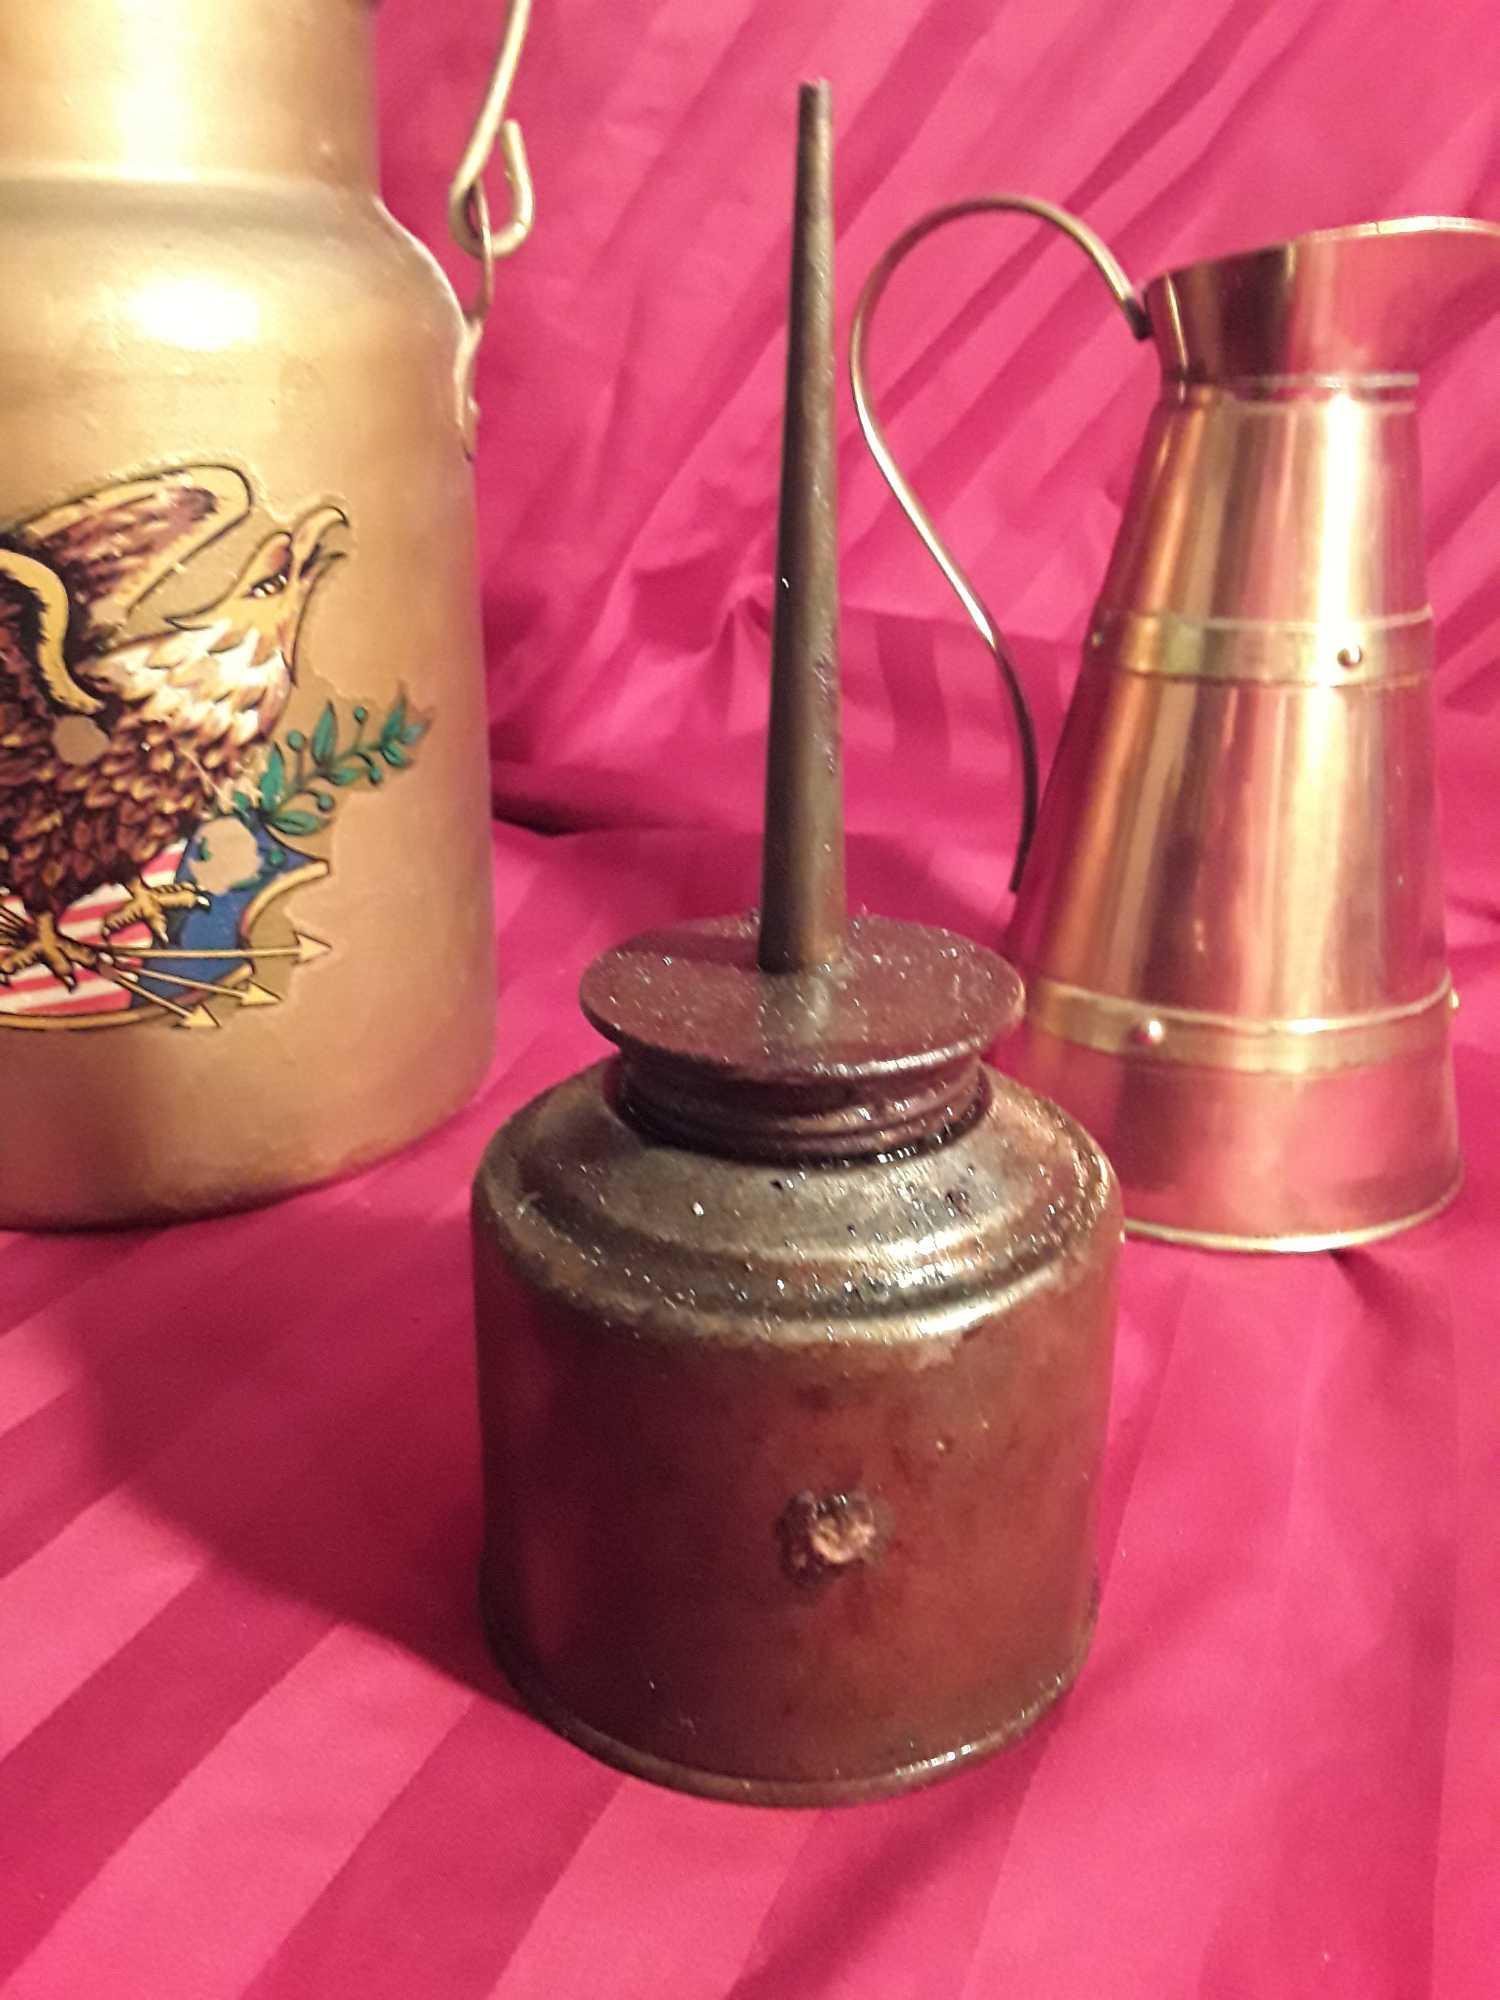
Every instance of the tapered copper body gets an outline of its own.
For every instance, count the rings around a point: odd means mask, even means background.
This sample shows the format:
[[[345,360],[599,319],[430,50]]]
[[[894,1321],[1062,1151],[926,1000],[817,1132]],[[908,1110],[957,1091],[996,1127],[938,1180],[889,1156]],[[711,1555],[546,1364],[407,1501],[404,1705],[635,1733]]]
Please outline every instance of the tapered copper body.
[[[1463,221],[1417,220],[1338,230],[1176,271],[1121,299],[1136,331],[1153,338],[1164,373],[1020,886],[1008,943],[1028,985],[1027,1017],[1008,1066],[1075,1113],[1101,1140],[1120,1174],[1131,1229],[1224,1248],[1311,1249],[1366,1240],[1419,1222],[1450,1200],[1461,1178],[1448,1036],[1453,995],[1444,946],[1433,741],[1432,618],[1425,575],[1417,425],[1418,372],[1427,350],[1500,302],[1500,227]]]
[[[471,467],[469,374],[482,311],[464,312],[430,255],[394,223],[377,196],[370,5],[350,0],[0,0],[0,374],[0,1226],[98,1224],[189,1215],[266,1199],[388,1153],[461,1105],[487,1064],[495,1020],[484,701]],[[487,247],[487,272],[525,221]]]
[[[643,1776],[718,1797],[787,1805],[856,1799],[938,1778],[1023,1732],[1072,1681],[1093,1629],[1095,1493],[1109,1389],[1120,1206],[1108,1164],[1071,1118],[983,1066],[980,1052],[1019,1017],[1022,988],[1008,965],[961,937],[844,912],[832,498],[831,201],[827,90],[803,92],[770,756],[763,910],[751,916],[675,926],[633,940],[589,969],[583,1008],[620,1054],[543,1094],[496,1135],[475,1184],[476,1305],[485,1482],[484,1613],[502,1664],[544,1717],[588,1749]]]

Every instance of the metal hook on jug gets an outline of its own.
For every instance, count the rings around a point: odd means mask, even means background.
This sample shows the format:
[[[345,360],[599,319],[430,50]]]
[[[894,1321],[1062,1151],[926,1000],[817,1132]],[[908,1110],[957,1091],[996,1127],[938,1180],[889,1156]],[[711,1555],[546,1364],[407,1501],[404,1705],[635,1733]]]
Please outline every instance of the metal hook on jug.
[[[866,442],[887,484],[997,662],[1012,707],[1022,763],[1022,812],[1010,888],[1018,888],[1035,827],[1039,796],[1038,758],[1032,716],[1011,655],[982,598],[941,538],[932,519],[895,460],[873,406],[866,379],[865,347],[874,313],[892,275],[916,245],[947,223],[985,212],[1020,212],[1050,223],[1076,242],[1097,268],[1138,340],[1149,335],[1150,321],[1143,302],[1109,249],[1082,221],[1052,203],[1027,197],[998,194],[965,199],[925,213],[893,242],[874,266],[861,292],[853,319],[850,343],[850,378],[857,414]]]
[[[529,21],[532,0],[512,0],[506,27],[483,105],[449,191],[447,209],[450,232],[458,246],[479,264],[479,286],[473,302],[464,309],[465,325],[456,365],[459,416],[467,451],[474,451],[479,413],[474,391],[478,355],[494,295],[494,266],[518,249],[532,229],[535,210],[534,192],[520,124],[505,115]],[[511,219],[498,234],[493,233],[483,179],[497,144],[511,197]]]

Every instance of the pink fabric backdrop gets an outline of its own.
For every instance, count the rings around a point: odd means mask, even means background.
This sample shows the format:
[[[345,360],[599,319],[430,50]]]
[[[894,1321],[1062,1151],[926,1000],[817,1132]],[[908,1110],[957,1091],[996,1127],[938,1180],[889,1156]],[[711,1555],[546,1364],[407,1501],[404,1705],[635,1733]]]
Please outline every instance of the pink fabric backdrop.
[[[0,1242],[0,1973],[13,2000],[291,2000],[348,1994],[391,2000],[1096,2000],[1489,2000],[1500,1987],[1500,1366],[1494,1274],[1500,1151],[1500,939],[1492,863],[1497,727],[1500,323],[1437,360],[1426,389],[1427,468],[1461,1101],[1471,1180],[1442,1221],[1375,1251],[1278,1263],[1129,1247],[1104,1507],[1102,1620],[1095,1654],[1063,1711],[1016,1752],[945,1787],[884,1805],[806,1816],[703,1805],[619,1777],[554,1739],[509,1703],[474,1624],[477,1493],[466,1265],[465,1185],[484,1135],[522,1100],[597,1051],[571,1000],[586,958],[638,925],[744,904],[754,891],[794,82],[823,72],[836,87],[843,306],[893,231],[933,200],[1009,185],[1080,209],[1135,273],[1323,224],[1429,209],[1500,216],[1500,141],[1489,8],[1306,0],[1012,0],[542,0],[518,95],[539,187],[537,236],[506,273],[483,375],[482,487],[504,995],[502,1056],[479,1103],[426,1144],[355,1181],[268,1212],[164,1233]],[[1076,257],[1023,225],[990,223],[934,248],[893,298],[876,361],[898,440],[1011,631],[1051,742],[1151,391],[1151,370]],[[896,516],[845,415],[842,465],[852,889],[871,905],[999,935],[1016,774],[991,673]],[[448,166],[479,91],[499,0],[388,0],[381,21],[389,196],[401,217],[436,241]]]

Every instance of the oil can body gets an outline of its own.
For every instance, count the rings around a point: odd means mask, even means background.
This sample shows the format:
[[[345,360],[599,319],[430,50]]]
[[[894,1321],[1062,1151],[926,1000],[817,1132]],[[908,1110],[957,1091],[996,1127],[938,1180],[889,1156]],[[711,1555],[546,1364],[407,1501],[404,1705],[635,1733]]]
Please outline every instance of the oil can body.
[[[1107,1413],[1120,1207],[1108,1165],[1072,1121],[1018,1087],[988,1078],[984,1111],[964,1134],[905,1159],[801,1167],[714,1158],[644,1138],[617,1109],[607,1064],[536,1100],[493,1143],[475,1189],[478,1328],[486,1490],[485,1613],[503,1665],[546,1718],[592,1751],[651,1778],[711,1795],[767,1803],[824,1803],[875,1795],[936,1778],[1020,1734],[1073,1679],[1093,1628],[1096,1481]]]

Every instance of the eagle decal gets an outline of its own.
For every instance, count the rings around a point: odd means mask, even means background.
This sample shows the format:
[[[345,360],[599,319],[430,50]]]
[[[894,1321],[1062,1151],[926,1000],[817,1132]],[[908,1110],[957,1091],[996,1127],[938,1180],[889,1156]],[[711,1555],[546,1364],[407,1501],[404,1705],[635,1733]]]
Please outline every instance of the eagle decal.
[[[148,601],[169,578],[188,575],[202,551],[250,521],[256,505],[248,479],[229,466],[191,464],[109,486],[0,530],[0,1027],[96,1025],[151,1018],[216,1028],[224,1012],[212,1003],[263,1004],[280,999],[292,966],[329,948],[285,924],[267,945],[258,934],[281,889],[329,872],[319,841],[347,786],[372,786],[408,765],[427,724],[400,698],[378,725],[367,703],[346,714],[328,700],[312,729],[280,731],[299,693],[299,640],[312,595],[347,546],[349,520],[336,504],[312,504],[288,525],[262,520],[222,594],[193,611],[153,617]],[[284,977],[261,977],[277,959],[288,961]]]

